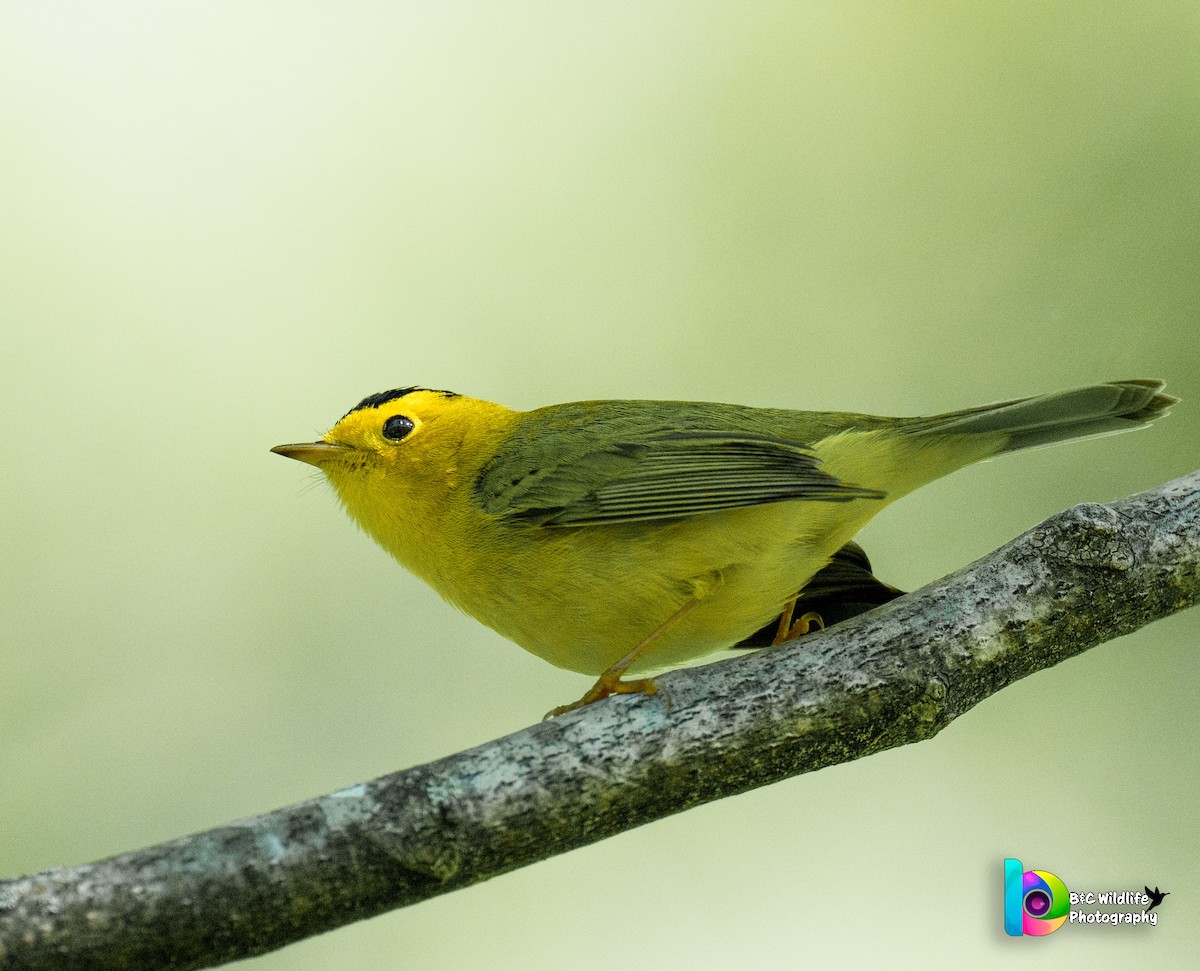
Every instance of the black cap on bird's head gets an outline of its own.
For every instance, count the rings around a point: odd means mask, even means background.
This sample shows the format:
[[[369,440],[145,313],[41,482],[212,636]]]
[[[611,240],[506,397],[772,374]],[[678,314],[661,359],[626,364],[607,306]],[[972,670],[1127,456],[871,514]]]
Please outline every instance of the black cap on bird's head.
[[[348,411],[343,418],[358,411],[370,408],[377,408],[391,401],[399,399],[417,391],[426,391],[449,398],[460,397],[458,393],[450,391],[435,389],[428,389],[417,386],[404,387],[377,393],[366,397]]]

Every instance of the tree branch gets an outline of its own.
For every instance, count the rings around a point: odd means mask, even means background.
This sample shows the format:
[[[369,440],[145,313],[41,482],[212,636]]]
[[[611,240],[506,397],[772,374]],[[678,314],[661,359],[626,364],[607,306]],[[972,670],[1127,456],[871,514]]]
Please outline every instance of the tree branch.
[[[1017,680],[1200,600],[1200,470],[1173,483],[1111,504],[1084,504],[1051,518],[989,556],[921,590],[791,646],[662,676],[659,697],[621,696],[450,757],[227,826],[101,861],[0,882],[0,963],[6,969],[201,968],[255,955],[348,923],[469,885],[693,806],[799,774],[932,736],[976,703]]]

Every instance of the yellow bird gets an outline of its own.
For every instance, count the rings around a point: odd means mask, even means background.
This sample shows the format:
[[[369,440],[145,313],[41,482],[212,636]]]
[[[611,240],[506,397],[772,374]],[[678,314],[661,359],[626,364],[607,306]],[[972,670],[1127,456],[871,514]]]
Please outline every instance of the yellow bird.
[[[729,647],[779,617],[781,637],[806,630],[812,614],[793,625],[789,613],[798,591],[886,504],[958,468],[1001,453],[1145,426],[1179,400],[1163,393],[1160,381],[1131,380],[1024,398],[928,417],[894,418],[677,401],[605,400],[559,404],[524,412],[446,391],[407,387],[369,396],[356,405],[318,442],[277,446],[273,451],[321,468],[349,514],[394,558],[467,613],[546,661],[600,679],[578,702],[555,710],[554,715],[618,692],[655,692],[653,679],[622,680],[624,674],[667,668]]]

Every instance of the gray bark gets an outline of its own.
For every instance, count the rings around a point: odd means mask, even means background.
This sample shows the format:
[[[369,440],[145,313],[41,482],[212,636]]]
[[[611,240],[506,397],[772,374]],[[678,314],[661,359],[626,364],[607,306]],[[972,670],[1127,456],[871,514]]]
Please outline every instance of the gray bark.
[[[1200,476],[1197,472],[1157,489],[1109,504],[1083,504],[1049,519],[999,550],[945,579],[827,631],[779,648],[661,677],[658,697],[621,696],[455,755],[263,815],[109,859],[0,882],[0,966],[7,969],[201,968],[259,954],[336,927],[472,884],[696,805],[934,735],[956,717],[1014,681],[1195,603],[1200,596]]]

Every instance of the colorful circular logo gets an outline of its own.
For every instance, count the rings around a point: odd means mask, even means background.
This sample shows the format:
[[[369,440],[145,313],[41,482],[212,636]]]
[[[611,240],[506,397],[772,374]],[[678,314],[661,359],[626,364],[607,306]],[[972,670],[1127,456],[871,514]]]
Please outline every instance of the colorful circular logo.
[[[1063,925],[1067,919],[1070,907],[1069,892],[1063,882],[1049,871],[1031,870],[1022,874],[1023,897],[1022,902],[1022,929],[1024,934],[1039,936],[1050,934]]]

